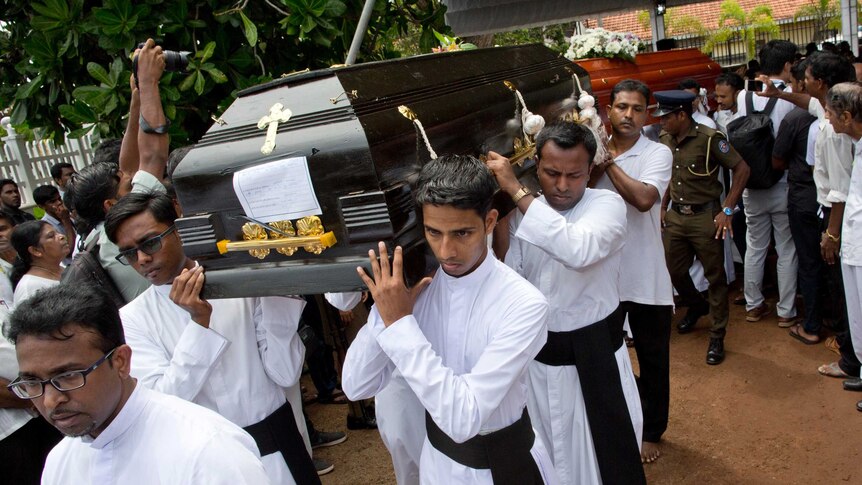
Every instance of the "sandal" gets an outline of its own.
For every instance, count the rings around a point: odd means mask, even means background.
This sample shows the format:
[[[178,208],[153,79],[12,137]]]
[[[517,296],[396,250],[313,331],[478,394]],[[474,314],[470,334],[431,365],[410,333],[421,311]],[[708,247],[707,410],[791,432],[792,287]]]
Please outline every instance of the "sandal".
[[[827,349],[839,355],[840,355],[840,348],[838,343],[836,337],[832,336],[827,338],[824,344]]]
[[[850,378],[850,376],[843,371],[839,366],[838,362],[834,362],[822,365],[818,367],[818,371],[821,375],[829,377],[840,378]]]
[[[807,345],[815,345],[820,342],[820,338],[818,337],[814,340],[810,340],[798,332],[803,329],[801,325],[796,325],[789,330],[789,335],[794,338]]]

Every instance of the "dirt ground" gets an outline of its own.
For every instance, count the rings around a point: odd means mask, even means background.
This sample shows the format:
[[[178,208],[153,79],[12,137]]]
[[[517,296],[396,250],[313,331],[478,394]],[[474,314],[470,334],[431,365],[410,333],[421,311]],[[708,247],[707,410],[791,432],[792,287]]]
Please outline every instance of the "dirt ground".
[[[822,345],[806,346],[788,337],[787,330],[777,327],[775,313],[756,323],[746,323],[744,307],[732,305],[730,323],[726,340],[726,361],[718,366],[707,366],[704,361],[708,339],[708,318],[701,319],[695,332],[685,335],[671,334],[671,403],[669,427],[663,439],[662,456],[658,461],[645,467],[648,482],[658,484],[862,484],[862,414],[854,408],[862,393],[844,392],[840,380],[819,376],[816,370],[819,365],[836,360],[837,356]],[[346,406],[313,404],[307,410],[318,429],[347,431],[349,439],[343,444],[314,451],[315,455],[333,462],[336,470],[322,478],[325,485],[395,483],[389,456],[376,431],[348,431],[345,427]],[[632,361],[636,363],[635,353],[631,348]]]

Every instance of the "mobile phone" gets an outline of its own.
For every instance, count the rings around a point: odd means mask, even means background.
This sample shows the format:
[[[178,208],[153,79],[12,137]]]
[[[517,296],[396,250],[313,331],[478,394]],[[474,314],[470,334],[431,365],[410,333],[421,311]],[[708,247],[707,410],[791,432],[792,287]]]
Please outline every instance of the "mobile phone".
[[[763,82],[758,80],[749,79],[745,81],[745,89],[748,91],[759,92],[763,90]]]

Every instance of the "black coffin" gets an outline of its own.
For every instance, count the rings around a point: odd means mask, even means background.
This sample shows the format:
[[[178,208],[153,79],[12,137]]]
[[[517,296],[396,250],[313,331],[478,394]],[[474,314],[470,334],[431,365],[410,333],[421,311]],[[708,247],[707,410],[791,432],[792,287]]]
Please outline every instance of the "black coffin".
[[[430,156],[412,122],[399,113],[398,106],[410,107],[424,126],[436,154],[456,153],[477,155],[492,150],[511,155],[518,131],[511,128],[516,106],[514,93],[503,83],[507,80],[521,91],[530,110],[550,121],[561,115],[561,102],[572,94],[572,74],[577,73],[586,87],[590,84],[584,70],[543,46],[533,45],[427,55],[296,74],[243,91],[175,170],[173,180],[184,215],[177,224],[187,254],[204,265],[207,271],[206,296],[210,298],[317,293],[355,290],[364,287],[354,268],[367,264],[367,252],[381,240],[404,247],[408,280],[415,280],[437,266],[425,244],[410,190],[410,182]],[[331,231],[337,242],[318,255],[300,249],[289,257],[273,250],[262,260],[245,251],[220,254],[215,245],[220,240],[242,241],[243,210],[231,184],[236,171],[280,159],[306,156],[310,175],[322,212],[319,216],[325,231]],[[261,151],[267,130],[258,128],[258,122],[276,102],[293,111],[291,119],[278,125],[274,151],[264,156]],[[498,197],[500,209],[510,210],[505,197]],[[528,159],[521,170],[529,173],[531,163]]]

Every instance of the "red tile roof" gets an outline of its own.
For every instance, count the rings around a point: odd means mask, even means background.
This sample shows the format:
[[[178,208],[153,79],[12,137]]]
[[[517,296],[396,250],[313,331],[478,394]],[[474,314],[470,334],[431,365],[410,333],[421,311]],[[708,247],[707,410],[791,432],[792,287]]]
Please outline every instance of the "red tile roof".
[[[717,29],[720,10],[721,0],[707,2],[687,5],[679,7],[671,7],[672,13],[676,18],[687,15],[698,19],[707,30]],[[631,32],[643,39],[651,39],[651,32],[648,26],[645,28],[638,19],[639,10],[605,16],[603,20],[603,27],[608,30],[623,32]],[[748,12],[757,6],[767,4],[772,8],[772,15],[774,20],[792,19],[795,13],[804,5],[811,3],[817,0],[737,0],[741,7]],[[596,27],[596,19],[591,19],[585,22],[587,27]]]

